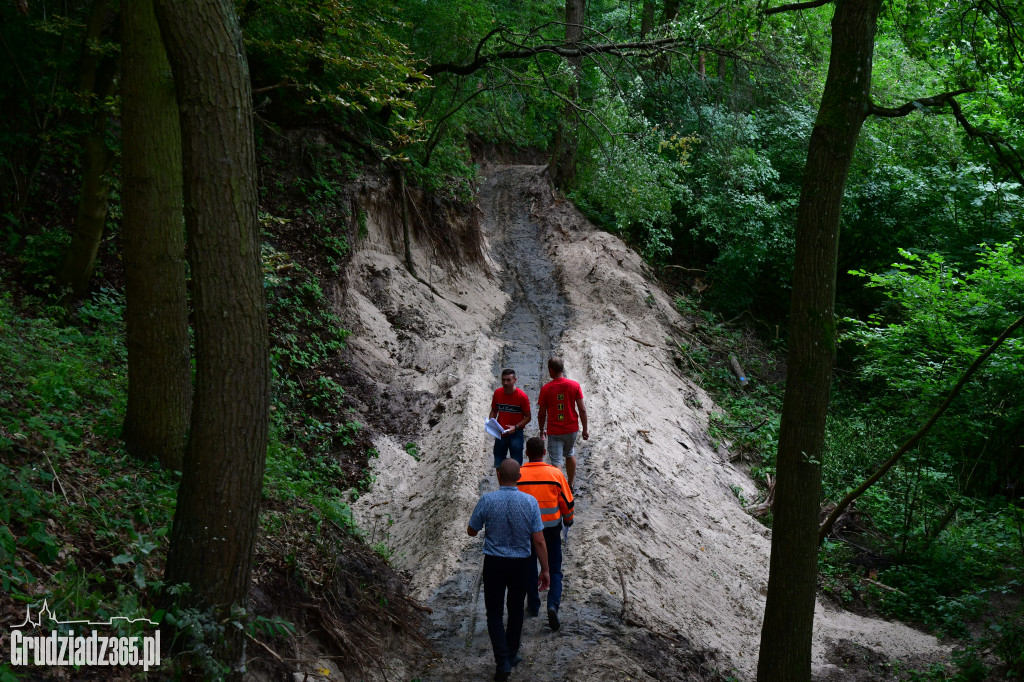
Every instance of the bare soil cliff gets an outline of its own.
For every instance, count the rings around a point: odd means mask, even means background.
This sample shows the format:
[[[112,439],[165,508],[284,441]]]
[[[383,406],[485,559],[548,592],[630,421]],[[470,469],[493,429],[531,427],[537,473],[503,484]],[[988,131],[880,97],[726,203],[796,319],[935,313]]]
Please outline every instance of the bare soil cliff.
[[[670,347],[690,328],[667,294],[654,284],[643,261],[616,237],[591,227],[568,202],[555,199],[538,166],[491,167],[480,195],[479,216],[461,216],[463,223],[481,222],[484,244],[415,231],[412,250],[416,279],[407,270],[392,208],[372,209],[340,295],[342,318],[352,331],[346,360],[362,385],[360,412],[383,434],[375,437],[374,481],[353,507],[373,543],[385,543],[398,567],[410,572],[415,593],[430,610],[427,635],[439,656],[427,662],[397,660],[394,674],[428,680],[488,680],[493,669],[480,584],[482,538],[468,538],[465,525],[480,494],[496,488],[488,438],[482,429],[501,366],[513,365],[521,386],[535,403],[548,354],[564,357],[567,376],[581,382],[590,419],[590,440],[578,445],[576,524],[568,534],[561,630],[551,633],[544,618],[526,620],[522,653],[525,659],[513,678],[545,680],[664,680],[754,678],[767,575],[771,532],[743,511],[735,490],[753,499],[754,485],[706,435],[714,402],[676,366]],[[878,662],[940,660],[947,652],[935,639],[903,625],[837,612],[818,604],[814,648],[816,679],[869,679]],[[846,671],[844,651],[871,652]],[[535,418],[526,435],[537,435]]]

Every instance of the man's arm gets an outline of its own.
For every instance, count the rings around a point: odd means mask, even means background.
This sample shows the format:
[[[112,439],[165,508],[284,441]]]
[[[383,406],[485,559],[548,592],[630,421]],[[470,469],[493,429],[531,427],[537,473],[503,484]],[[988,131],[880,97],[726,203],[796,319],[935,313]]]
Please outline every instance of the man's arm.
[[[520,397],[521,399],[520,406],[523,411],[523,417],[517,425],[518,431],[524,431],[527,424],[531,421],[532,417],[530,400],[529,399],[525,392],[520,392]]]
[[[541,566],[541,571],[538,577],[538,590],[542,591],[547,590],[550,585],[550,576],[546,544],[542,530],[532,533],[532,539],[533,545]]]
[[[567,527],[571,526],[574,521],[574,501],[573,494],[566,480],[559,470],[559,481],[560,491],[558,502],[563,524]]]
[[[467,534],[474,538],[484,526],[486,522],[486,496],[483,496],[476,504],[467,525]]]
[[[529,407],[529,403],[527,401],[526,407],[523,418],[520,422],[516,424],[519,431],[523,431],[525,427],[532,419],[532,415]]]
[[[585,441],[589,439],[588,424],[588,416],[583,402],[582,391],[576,400],[576,404],[577,412],[579,416],[582,428],[582,437]]]

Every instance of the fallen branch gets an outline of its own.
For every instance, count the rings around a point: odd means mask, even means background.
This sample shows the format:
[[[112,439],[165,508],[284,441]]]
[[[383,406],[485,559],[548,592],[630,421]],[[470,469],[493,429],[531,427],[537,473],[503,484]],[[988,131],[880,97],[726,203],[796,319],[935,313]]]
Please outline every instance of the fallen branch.
[[[771,511],[774,501],[775,486],[770,475],[766,475],[765,477],[768,490],[766,495],[765,500],[747,509],[749,513],[756,518],[762,517]]]
[[[668,264],[661,267],[668,268],[678,269],[687,272],[693,272],[706,273],[706,270],[702,269],[694,268],[688,268],[681,266]]]
[[[417,602],[412,598],[407,595],[404,598],[409,606],[421,612],[429,614],[433,614],[433,610],[426,606],[422,605]]]
[[[627,338],[636,342],[637,343],[647,347],[657,347],[656,344],[649,343],[635,337],[631,335],[626,335],[626,339]]]
[[[898,589],[884,584],[869,578],[861,578],[862,581],[870,584],[882,590],[887,592],[901,595],[906,597],[905,593]]]
[[[283,658],[275,652],[267,645],[249,633],[247,631],[245,634],[249,639],[258,644],[262,647],[274,657],[279,663],[284,664],[285,662]]]
[[[44,450],[42,452],[53,473],[55,480],[59,486],[67,504],[71,506],[75,503],[71,503],[64,488],[63,484],[54,467],[48,455]]]
[[[434,286],[422,278],[416,275],[412,276],[422,284],[428,287],[428,288],[435,296],[452,304],[464,311],[468,311],[468,306],[451,300],[442,295]]]

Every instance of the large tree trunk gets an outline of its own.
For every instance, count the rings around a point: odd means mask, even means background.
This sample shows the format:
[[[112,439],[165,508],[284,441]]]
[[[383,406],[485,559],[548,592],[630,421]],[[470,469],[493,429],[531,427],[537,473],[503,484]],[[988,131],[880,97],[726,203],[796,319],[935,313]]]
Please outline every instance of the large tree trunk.
[[[679,16],[679,7],[680,3],[679,0],[666,0],[663,12],[663,23],[668,23],[673,21]]]
[[[651,0],[644,0],[642,7],[640,34],[640,41],[646,40],[648,33],[654,28],[655,3]]]
[[[850,162],[868,107],[876,20],[881,0],[837,0],[833,19],[830,66],[819,112],[812,132],[798,213],[787,379],[779,440],[769,585],[761,638],[758,671],[758,682],[811,680],[811,653],[817,564],[819,510],[824,433],[835,347],[834,302],[841,203]]]
[[[87,26],[79,70],[78,95],[85,110],[78,122],[84,129],[82,140],[82,175],[76,220],[71,242],[58,275],[58,280],[70,288],[72,299],[82,299],[87,293],[105,223],[110,185],[108,174],[112,168],[113,156],[105,143],[107,115],[102,106],[104,100],[112,94],[117,67],[117,58],[109,56],[101,57],[93,52],[92,44],[101,38],[106,20],[107,0],[94,0]]]
[[[556,131],[554,147],[550,168],[553,183],[562,190],[570,188],[576,176],[576,154],[578,142],[577,131],[580,125],[580,116],[576,106],[581,78],[582,58],[577,56],[568,59],[573,73],[567,97],[568,102],[563,106],[563,114]],[[585,6],[585,0],[566,0],[566,14],[565,41],[568,48],[577,45],[582,38]]]
[[[142,459],[156,459],[165,469],[180,470],[187,436],[192,393],[185,276],[185,239],[183,223],[181,149],[179,122],[173,81],[157,23],[152,0],[139,0],[122,4],[123,62],[122,103],[123,241],[126,287],[126,342],[128,353],[128,404],[122,435],[128,452]]]
[[[269,397],[269,351],[256,206],[256,177],[249,76],[239,25],[231,0],[157,0],[157,12],[176,84],[182,133],[185,213],[193,287],[196,371],[194,405],[165,575],[167,584],[190,583],[190,603],[211,609],[218,621],[228,616],[233,606],[246,606],[266,453]],[[239,630],[228,628],[224,657],[237,672],[244,661],[244,640]]]

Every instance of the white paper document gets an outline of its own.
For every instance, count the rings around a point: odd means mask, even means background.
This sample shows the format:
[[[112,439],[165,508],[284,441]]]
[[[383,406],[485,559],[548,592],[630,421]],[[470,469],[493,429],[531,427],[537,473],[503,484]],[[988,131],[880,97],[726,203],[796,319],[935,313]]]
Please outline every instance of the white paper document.
[[[501,438],[504,429],[495,418],[490,418],[485,423],[485,430],[487,434],[497,439]]]

